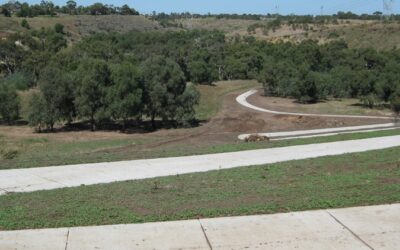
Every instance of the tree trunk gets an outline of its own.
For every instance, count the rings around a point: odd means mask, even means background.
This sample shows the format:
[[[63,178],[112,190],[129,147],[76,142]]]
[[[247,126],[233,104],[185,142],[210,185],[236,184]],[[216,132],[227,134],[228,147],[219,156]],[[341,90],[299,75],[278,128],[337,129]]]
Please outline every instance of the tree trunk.
[[[126,131],[127,123],[127,119],[124,118],[123,121],[123,131]]]
[[[155,130],[156,129],[155,116],[155,112],[152,112],[151,119],[152,128]]]
[[[219,80],[222,81],[223,80],[222,67],[220,64],[218,67],[218,72]]]
[[[90,124],[92,133],[94,130],[95,132],[95,122],[94,115],[91,115]]]

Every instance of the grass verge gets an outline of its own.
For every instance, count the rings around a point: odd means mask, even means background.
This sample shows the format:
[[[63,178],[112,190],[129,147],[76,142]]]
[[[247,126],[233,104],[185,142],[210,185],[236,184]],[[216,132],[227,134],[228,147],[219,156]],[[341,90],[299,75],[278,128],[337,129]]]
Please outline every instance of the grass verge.
[[[268,148],[285,147],[290,146],[329,142],[351,140],[400,135],[400,129],[392,130],[338,135],[326,137],[308,138],[279,141],[247,143],[240,141],[228,144],[204,145],[200,146],[196,145],[170,145],[160,148],[138,150],[137,146],[151,142],[151,141],[127,139],[122,139],[86,141],[62,142],[44,138],[26,139],[19,141],[8,142],[4,137],[0,137],[0,169],[26,168],[52,166],[87,163],[108,162],[126,160],[144,159],[209,154]]]
[[[382,204],[400,202],[400,147],[391,149],[289,162],[269,165],[249,167],[151,179],[63,189],[30,193],[19,193],[0,196],[0,229],[11,230],[33,228],[64,227],[177,220],[210,217],[262,214],[306,210]]]

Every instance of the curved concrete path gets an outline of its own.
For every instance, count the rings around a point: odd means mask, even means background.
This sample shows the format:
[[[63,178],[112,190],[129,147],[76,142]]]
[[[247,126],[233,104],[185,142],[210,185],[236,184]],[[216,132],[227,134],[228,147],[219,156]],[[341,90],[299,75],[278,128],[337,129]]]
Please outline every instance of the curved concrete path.
[[[248,91],[243,94],[238,96],[236,99],[237,102],[242,105],[248,108],[258,111],[272,114],[283,115],[305,116],[316,117],[321,117],[342,118],[351,118],[372,119],[382,119],[391,120],[395,119],[393,117],[381,116],[373,116],[351,115],[343,115],[321,114],[300,113],[288,112],[275,111],[262,108],[249,103],[247,100],[247,98],[253,95],[259,91],[255,89]]]
[[[227,249],[305,249],[309,250],[330,249],[359,249],[363,250],[380,249],[398,249],[400,238],[400,204],[388,205],[312,211],[265,215],[206,219],[139,224],[84,227],[0,232],[0,249],[37,250],[59,250],[116,249],[120,250],[137,249]]]
[[[272,140],[276,139],[277,140],[299,138],[313,137],[326,136],[336,135],[340,134],[358,132],[368,132],[377,131],[400,128],[397,123],[387,123],[383,124],[376,124],[372,125],[356,126],[333,128],[318,129],[310,130],[292,131],[286,132],[264,133],[256,133],[259,135],[266,136]],[[236,101],[243,106],[251,109],[257,111],[271,114],[280,115],[301,116],[318,117],[341,118],[374,119],[390,120],[394,120],[394,117],[380,116],[371,116],[349,115],[341,115],[321,114],[299,113],[287,112],[275,111],[258,107],[248,102],[247,99],[258,92],[258,90],[254,89],[237,96]],[[241,141],[245,139],[252,134],[243,134],[238,137]]]
[[[5,194],[8,192],[28,192],[40,190],[45,190],[113,182],[142,179],[208,171],[274,163],[295,160],[360,152],[383,149],[400,146],[400,136],[395,136],[355,140],[296,146],[245,151],[227,153],[155,159],[127,161],[104,163],[72,165],[68,166],[48,167],[24,169],[0,170],[0,193]]]

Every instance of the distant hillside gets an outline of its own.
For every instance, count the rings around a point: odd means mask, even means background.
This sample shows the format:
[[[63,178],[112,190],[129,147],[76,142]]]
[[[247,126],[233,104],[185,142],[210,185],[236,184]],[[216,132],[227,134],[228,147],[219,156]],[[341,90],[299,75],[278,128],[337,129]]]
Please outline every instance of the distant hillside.
[[[275,42],[280,41],[300,42],[307,39],[312,39],[320,41],[322,43],[337,39],[343,39],[348,43],[350,47],[357,48],[362,48],[371,47],[380,50],[389,50],[395,48],[400,48],[400,22],[396,21],[386,22],[382,21],[360,20],[340,20],[334,24],[299,24],[295,29],[293,25],[282,23],[282,25],[273,29],[271,28],[267,30],[265,28],[271,20],[251,20],[229,19],[203,18],[197,19],[186,19],[178,20],[178,26],[188,29],[204,29],[211,30],[216,29],[225,32],[229,36],[242,35],[251,35],[259,39]]]
[[[144,31],[161,29],[162,27],[155,21],[153,21],[143,16],[133,16],[111,15],[98,16],[86,15],[73,16],[69,15],[65,15],[63,16],[58,16],[54,17],[42,16],[31,18],[25,18],[27,20],[31,28],[36,29],[43,27],[52,27],[57,23],[64,25],[64,30],[71,34],[71,40],[74,41],[78,40],[83,36],[98,32],[108,32],[112,31],[119,32],[128,32],[134,30]],[[4,37],[13,32],[27,30],[21,26],[21,22],[24,18],[14,17],[6,17],[0,16],[0,37]]]
[[[395,48],[400,48],[400,21],[394,21],[387,22],[374,20],[338,20],[338,22],[321,24],[299,24],[295,25],[284,22],[273,28],[269,26],[275,19],[254,20],[242,19],[231,19],[211,17],[203,18],[190,18],[178,19],[166,22],[160,22],[144,16],[133,16],[111,15],[98,16],[84,15],[73,16],[69,15],[63,15],[54,17],[42,16],[31,18],[26,18],[31,28],[37,29],[43,27],[52,27],[57,23],[62,23],[65,27],[65,31],[70,34],[69,40],[73,42],[78,40],[82,37],[97,32],[108,32],[112,31],[125,33],[134,30],[142,31],[157,30],[191,30],[195,29],[216,30],[223,31],[229,37],[250,35],[262,40],[273,41],[271,42],[282,41],[299,42],[308,39],[312,39],[317,40],[322,43],[337,39],[344,39],[352,48],[362,48],[371,47],[380,50],[389,50]],[[11,17],[11,18],[0,16],[0,37],[4,37],[14,32],[27,30],[21,26],[21,21],[25,18]]]

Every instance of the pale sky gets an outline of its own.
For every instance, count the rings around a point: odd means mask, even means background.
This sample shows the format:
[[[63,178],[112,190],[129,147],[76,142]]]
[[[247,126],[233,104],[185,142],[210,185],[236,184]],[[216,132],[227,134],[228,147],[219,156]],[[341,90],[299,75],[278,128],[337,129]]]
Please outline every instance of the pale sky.
[[[188,12],[204,14],[209,13],[215,14],[222,13],[247,13],[264,14],[269,13],[292,14],[332,14],[338,11],[351,11],[357,13],[372,13],[375,11],[383,11],[383,0],[293,0],[114,0],[116,1],[105,0],[101,1],[97,0],[77,0],[78,5],[88,5],[96,2],[100,2],[119,6],[124,4],[128,4],[142,13],[151,13],[152,11],[169,13],[172,12]],[[393,12],[400,13],[400,2],[394,5]],[[66,0],[54,0],[54,4],[64,5]],[[39,3],[41,0],[26,0],[30,3]],[[0,0],[1,3],[5,3],[9,0]],[[19,0],[22,2],[25,0]]]

